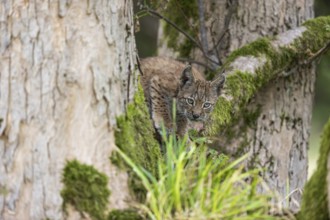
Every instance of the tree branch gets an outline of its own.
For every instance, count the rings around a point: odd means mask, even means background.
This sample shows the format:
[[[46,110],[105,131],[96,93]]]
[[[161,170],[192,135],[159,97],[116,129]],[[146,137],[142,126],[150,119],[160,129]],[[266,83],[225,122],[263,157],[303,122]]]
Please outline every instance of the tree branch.
[[[176,60],[183,62],[187,62],[196,64],[200,66],[202,66],[207,69],[211,71],[214,71],[214,69],[213,69],[206,64],[192,59],[184,58],[177,58]]]
[[[210,57],[208,56],[206,52],[204,52],[202,45],[196,40],[186,32],[179,27],[177,25],[167,18],[160,14],[156,11],[153,10],[148,7],[145,7],[144,10],[145,10],[150,14],[164,20],[166,22],[174,28],[181,33],[192,42],[194,43],[197,48],[201,50],[205,58],[209,60],[211,62],[219,66],[220,64],[220,63],[214,60]],[[208,67],[211,69],[213,68]]]
[[[164,20],[165,21],[178,31],[184,35],[186,37],[192,42],[197,46],[195,47],[197,47],[202,50],[202,46],[192,37],[186,32],[179,27],[177,25],[167,18],[160,14],[156,11],[153,10],[148,7],[145,7],[145,10],[152,15],[153,15],[159,18]]]
[[[299,65],[304,65],[304,63],[310,63],[330,49],[330,16],[326,17],[321,17],[310,20],[304,23],[303,26],[290,30],[279,35],[274,38],[261,38],[233,52],[227,59],[224,65],[225,69],[226,81],[222,95],[220,96],[204,132],[204,135],[211,137],[219,134],[235,120],[239,115],[244,107],[260,88],[267,84],[271,80],[276,77],[281,75],[283,71]]]

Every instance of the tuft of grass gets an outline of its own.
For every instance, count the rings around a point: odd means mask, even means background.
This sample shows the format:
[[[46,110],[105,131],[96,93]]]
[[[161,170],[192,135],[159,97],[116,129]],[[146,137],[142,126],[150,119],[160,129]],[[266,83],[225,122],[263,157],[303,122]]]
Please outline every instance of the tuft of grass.
[[[163,137],[166,147],[166,153],[163,160],[158,161],[158,172],[157,177],[150,172],[135,163],[123,152],[119,150],[120,155],[133,170],[140,179],[147,192],[146,201],[142,204],[136,204],[135,208],[139,209],[145,215],[147,219],[158,220],[175,219],[186,220],[201,219],[233,219],[237,220],[244,219],[277,219],[268,214],[270,206],[271,195],[261,195],[257,193],[257,189],[262,186],[262,180],[258,174],[260,170],[243,171],[243,162],[246,158],[246,156],[240,158],[232,162],[228,162],[228,158],[221,155],[219,156],[210,151],[204,146],[197,147],[194,143],[189,142],[189,150],[187,150],[187,137],[180,141],[171,135]]]

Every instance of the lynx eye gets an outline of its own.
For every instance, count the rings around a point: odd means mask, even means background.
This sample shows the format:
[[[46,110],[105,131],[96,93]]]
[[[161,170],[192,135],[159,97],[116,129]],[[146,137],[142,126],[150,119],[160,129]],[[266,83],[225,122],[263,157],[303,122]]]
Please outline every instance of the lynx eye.
[[[203,108],[206,109],[211,107],[211,103],[207,102],[206,101],[203,105]]]
[[[186,98],[186,102],[190,105],[194,105],[194,99],[190,98]]]

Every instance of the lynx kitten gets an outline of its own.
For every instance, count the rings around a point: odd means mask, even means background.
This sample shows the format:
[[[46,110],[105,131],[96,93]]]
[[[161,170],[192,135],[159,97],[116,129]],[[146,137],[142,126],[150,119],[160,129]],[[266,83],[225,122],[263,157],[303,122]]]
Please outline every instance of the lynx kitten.
[[[201,73],[189,65],[185,65],[175,60],[168,58],[154,57],[141,60],[141,66],[142,73],[141,82],[144,89],[145,96],[154,125],[159,133],[162,129],[162,125],[163,123],[168,133],[176,129],[177,135],[182,137],[194,123],[201,123],[206,121],[214,106],[219,96],[225,80],[224,76],[219,77],[212,81],[206,81]],[[176,122],[173,123],[172,111],[174,98],[176,101]]]

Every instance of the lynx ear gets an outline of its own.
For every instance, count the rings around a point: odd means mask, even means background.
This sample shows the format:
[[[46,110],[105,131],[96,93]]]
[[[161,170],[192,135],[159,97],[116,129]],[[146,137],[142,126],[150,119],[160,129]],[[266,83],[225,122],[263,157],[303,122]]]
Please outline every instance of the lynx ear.
[[[180,79],[180,87],[182,87],[186,85],[191,85],[195,80],[195,78],[192,72],[192,67],[189,65],[188,64],[182,72]]]
[[[220,76],[215,79],[211,82],[212,89],[215,91],[216,91],[217,95],[219,96],[226,80],[226,78],[224,74],[220,74]]]

